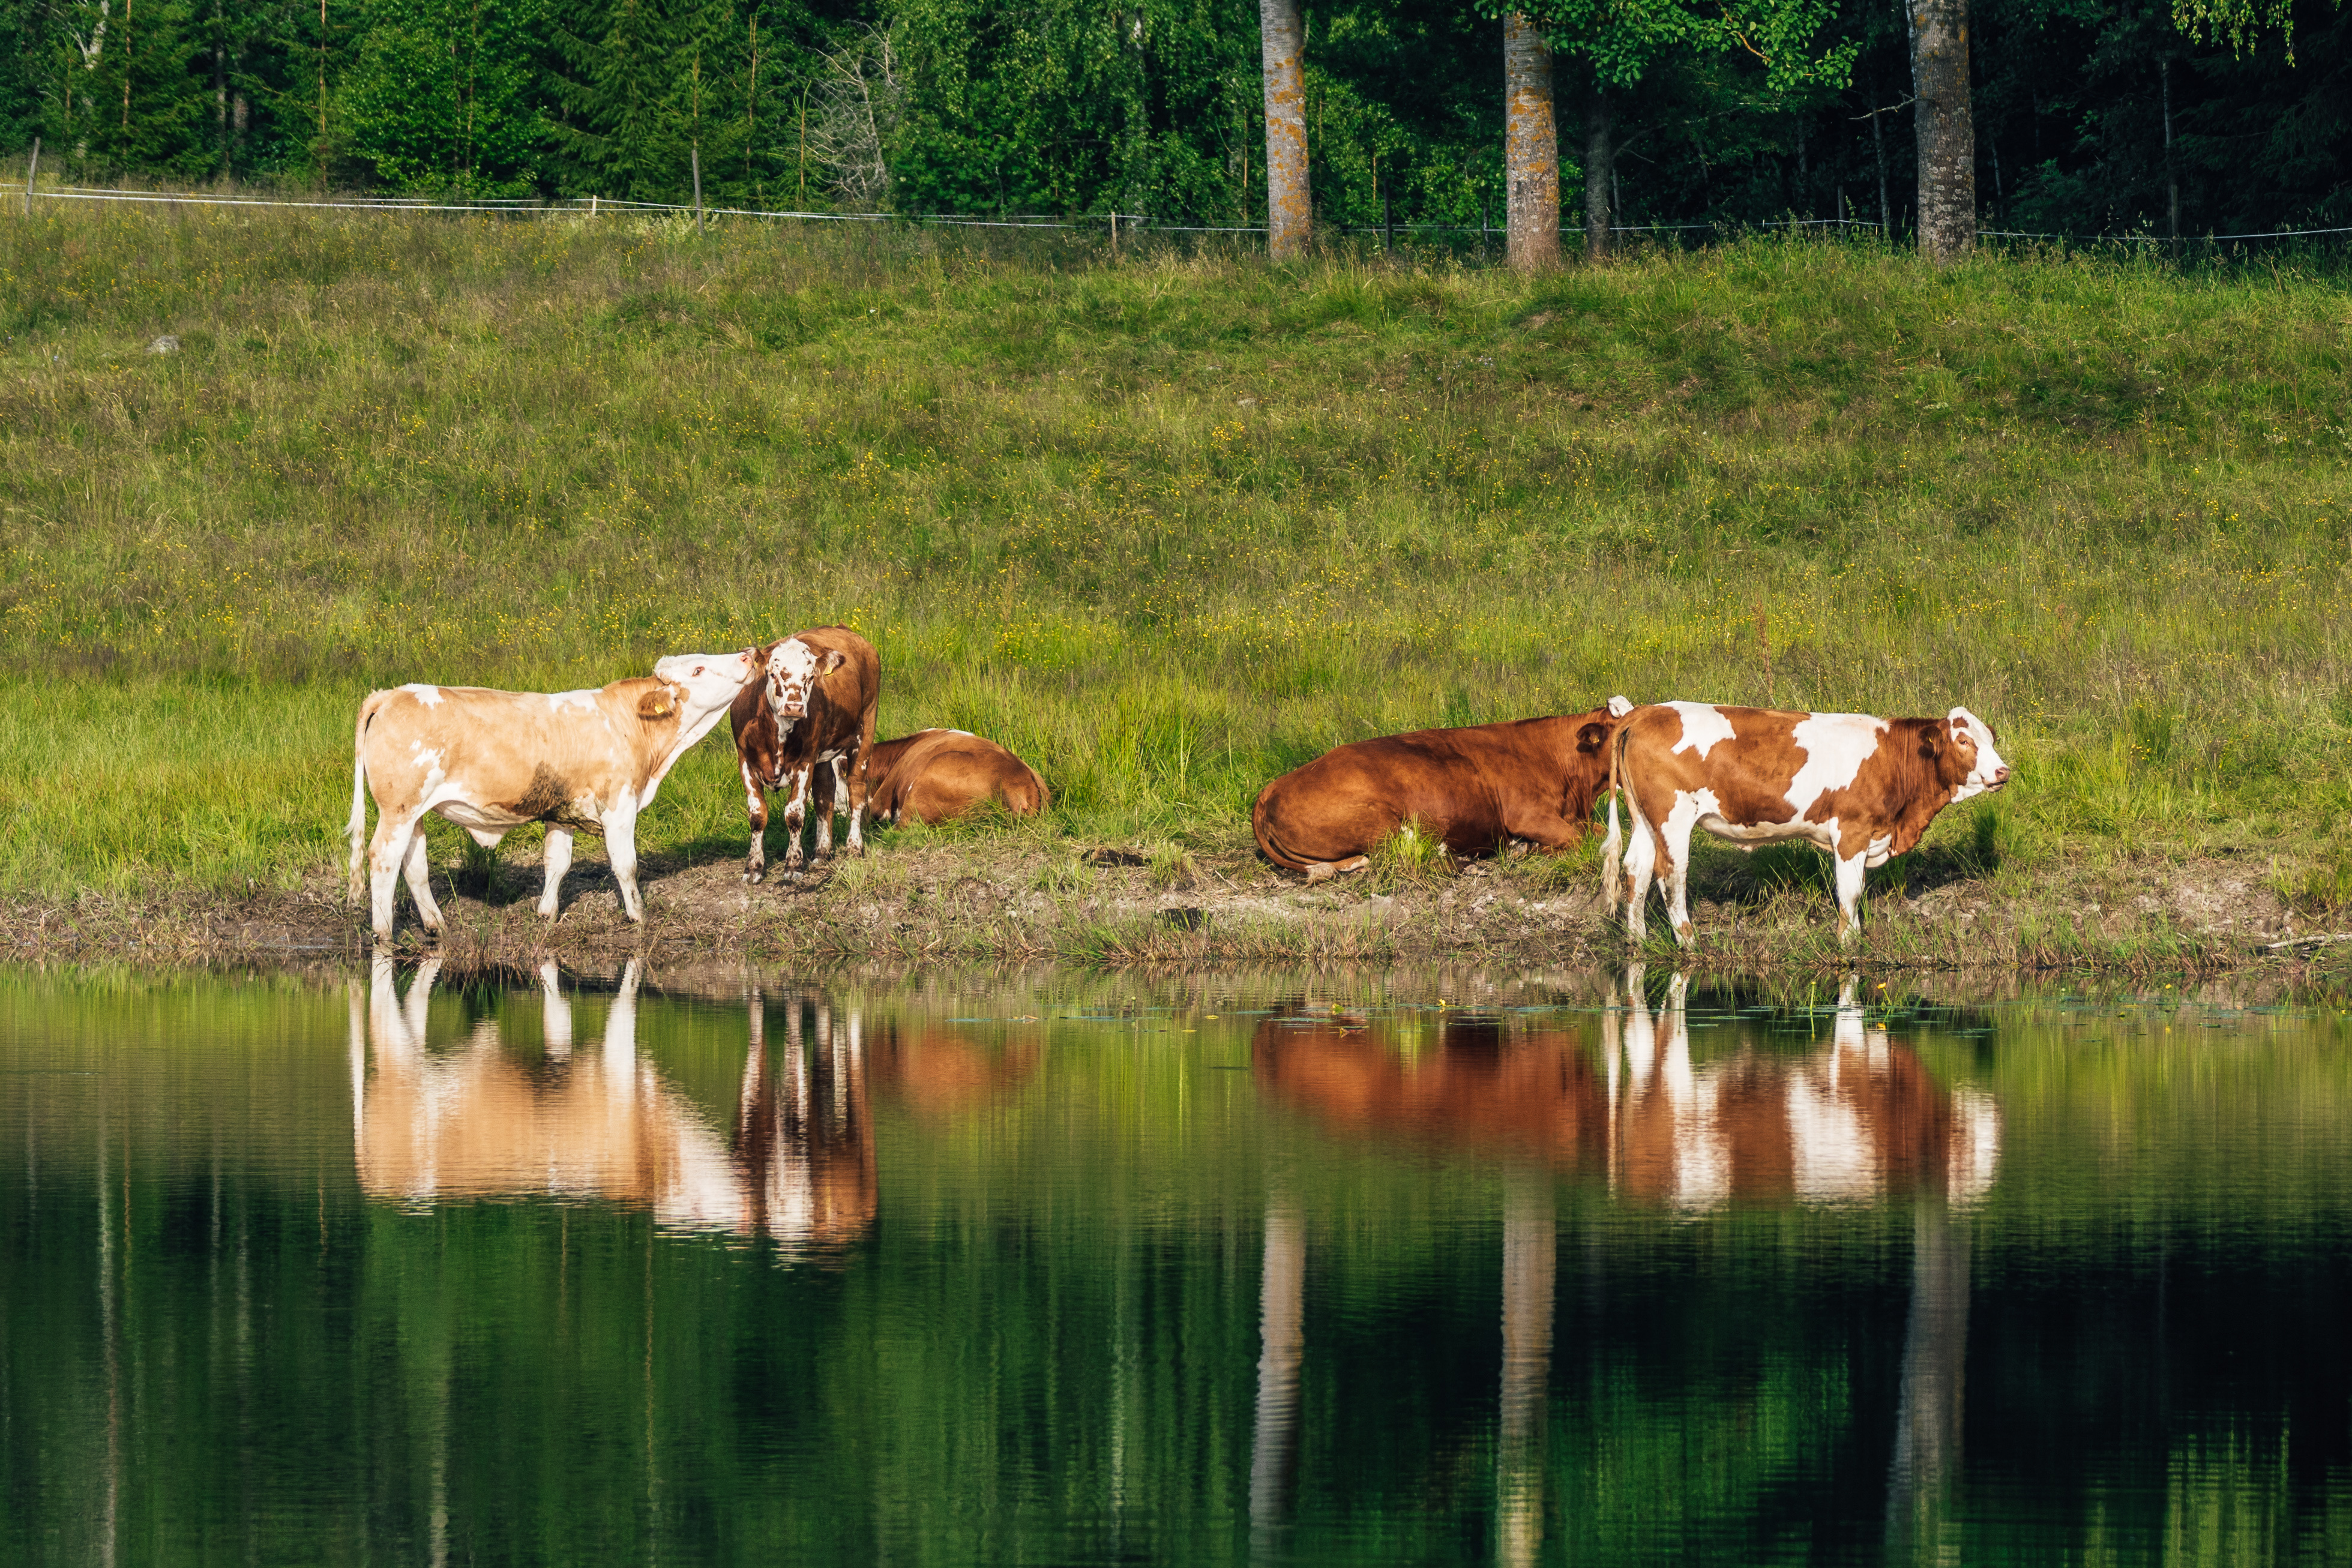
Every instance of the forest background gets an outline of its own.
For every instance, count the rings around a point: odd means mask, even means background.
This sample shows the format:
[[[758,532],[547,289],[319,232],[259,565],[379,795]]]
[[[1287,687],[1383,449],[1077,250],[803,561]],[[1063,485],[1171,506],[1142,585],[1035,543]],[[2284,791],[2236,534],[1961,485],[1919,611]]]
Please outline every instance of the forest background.
[[[1250,225],[1265,222],[1265,105],[1255,0],[1036,0],[1014,5],[972,0],[0,0],[0,152],[24,152],[37,136],[61,178],[257,182],[482,196],[687,200],[696,162],[714,204],[936,214],[1131,214],[1174,225]],[[2352,12],[2329,0],[2267,5],[2259,31],[2182,27],[2171,6],[2135,0],[1979,0],[1970,20],[1978,193],[1986,227],[2050,233],[2221,232],[2352,225]],[[1910,66],[1903,10],[1886,0],[1784,8],[1811,32],[1788,43],[1832,68],[1776,76],[1750,47],[1661,48],[1611,105],[1618,222],[1735,224],[1848,215],[1904,231],[1916,204]],[[1307,134],[1317,222],[1503,226],[1503,21],[1470,0],[1346,0],[1303,6]],[[1562,205],[1580,207],[1590,65],[1571,49],[1560,56]],[[1641,5],[1589,8],[1588,26],[1631,26]]]

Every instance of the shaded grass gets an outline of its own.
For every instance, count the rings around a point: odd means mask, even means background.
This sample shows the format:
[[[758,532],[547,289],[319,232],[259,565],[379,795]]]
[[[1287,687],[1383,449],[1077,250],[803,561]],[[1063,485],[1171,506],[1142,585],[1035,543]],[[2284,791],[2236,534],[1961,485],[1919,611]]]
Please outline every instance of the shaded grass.
[[[1040,767],[1058,798],[1041,841],[1168,846],[1228,834],[1262,781],[1343,739],[1593,706],[1612,693],[1935,715],[1963,702],[2000,727],[2018,784],[1937,823],[1921,854],[1876,880],[2039,878],[2080,857],[2270,845],[2286,897],[2314,911],[2342,896],[2341,858],[2315,852],[2351,814],[2352,315],[2340,277],[1990,255],[1941,274],[1878,249],[1775,239],[1528,281],[1449,264],[1333,259],[1283,270],[1210,251],[1129,256],[917,234],[738,229],[193,211],[0,217],[0,887],[280,886],[340,858],[352,707],[369,686],[415,679],[552,689],[640,673],[662,652],[738,646],[801,625],[845,620],[883,649],[885,734],[941,723],[992,735]],[[743,829],[723,737],[686,760],[643,825],[647,850],[740,855]],[[1812,886],[1811,858],[1785,856],[1775,873]]]

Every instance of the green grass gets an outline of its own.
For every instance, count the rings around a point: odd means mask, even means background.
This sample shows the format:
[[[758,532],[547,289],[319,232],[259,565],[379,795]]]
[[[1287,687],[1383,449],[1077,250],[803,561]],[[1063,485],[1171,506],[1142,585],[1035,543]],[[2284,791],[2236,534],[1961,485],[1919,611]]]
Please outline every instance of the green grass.
[[[1388,731],[1667,696],[1930,715],[1964,703],[2000,727],[2018,783],[1938,822],[1928,849],[2013,877],[2085,855],[2267,844],[2306,904],[2347,896],[2336,836],[2352,809],[2352,302],[2341,276],[1991,255],[1940,274],[1880,249],[1770,239],[1522,281],[1503,272],[1339,255],[1289,269],[1212,252],[1103,256],[1038,240],[581,221],[99,210],[0,219],[0,888],[46,897],[84,887],[284,885],[340,860],[352,709],[369,686],[412,679],[555,688],[640,674],[662,653],[729,647],[836,619],[873,636],[885,656],[884,733],[949,723],[1004,740],[1054,785],[1058,831],[1170,844],[1231,833],[1262,781],[1340,741]],[[683,766],[640,831],[646,849],[740,853],[742,821],[723,733]]]

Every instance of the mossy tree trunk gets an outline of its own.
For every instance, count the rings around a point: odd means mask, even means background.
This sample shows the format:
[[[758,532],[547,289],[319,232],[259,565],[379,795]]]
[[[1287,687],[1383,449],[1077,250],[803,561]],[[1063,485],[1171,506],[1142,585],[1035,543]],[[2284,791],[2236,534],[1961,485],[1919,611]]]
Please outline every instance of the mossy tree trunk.
[[[1559,202],[1558,141],[1554,102],[1552,54],[1542,34],[1525,14],[1514,11],[1505,20],[1507,221],[1507,256],[1515,270],[1532,273],[1556,266],[1559,258]]]
[[[1278,261],[1304,256],[1312,220],[1304,114],[1303,31],[1297,0],[1260,0],[1266,132],[1268,239],[1270,257]]]
[[[1974,150],[1970,88],[1968,0],[1908,0],[1906,12],[1913,67],[1918,186],[1917,225],[1920,253],[1941,266],[1973,250],[1977,230]]]

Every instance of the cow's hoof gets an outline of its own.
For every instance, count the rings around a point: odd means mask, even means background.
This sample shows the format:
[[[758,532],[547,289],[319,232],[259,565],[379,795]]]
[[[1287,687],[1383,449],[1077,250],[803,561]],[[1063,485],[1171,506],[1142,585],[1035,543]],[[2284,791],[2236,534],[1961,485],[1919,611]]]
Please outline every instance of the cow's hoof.
[[[764,871],[759,870],[748,870],[742,875],[742,881],[748,885],[757,885],[764,880],[765,874]]]

